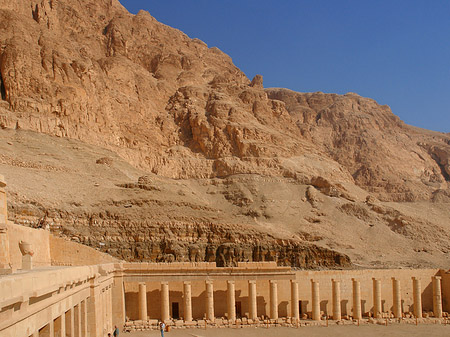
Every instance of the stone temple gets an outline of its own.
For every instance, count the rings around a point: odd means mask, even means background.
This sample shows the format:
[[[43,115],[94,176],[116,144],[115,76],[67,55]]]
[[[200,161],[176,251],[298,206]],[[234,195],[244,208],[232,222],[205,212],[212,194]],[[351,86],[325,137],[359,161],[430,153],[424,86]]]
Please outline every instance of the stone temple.
[[[4,178],[0,175],[0,337],[41,336],[99,337],[107,335],[116,325],[122,331],[156,329],[158,322],[163,321],[173,328],[196,327],[271,326],[275,325],[292,326],[320,324],[326,321],[356,324],[360,322],[388,320],[440,321],[446,319],[450,304],[450,274],[440,269],[349,270],[306,271],[277,266],[275,262],[240,263],[235,267],[216,267],[215,263],[127,263],[91,248],[53,236],[47,230],[24,227],[8,222]]]

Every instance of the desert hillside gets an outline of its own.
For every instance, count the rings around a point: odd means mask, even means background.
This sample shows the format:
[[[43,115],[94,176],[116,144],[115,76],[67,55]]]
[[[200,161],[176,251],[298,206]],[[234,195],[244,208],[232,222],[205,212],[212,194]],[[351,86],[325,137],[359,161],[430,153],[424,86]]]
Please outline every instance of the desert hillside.
[[[219,50],[156,21],[148,12],[131,15],[115,0],[88,0],[12,1],[0,0],[0,171],[8,181],[10,218],[23,225],[48,227],[54,232],[128,260],[177,261],[216,261],[221,265],[231,265],[237,261],[277,260],[279,264],[305,268],[449,266],[450,243],[450,135],[416,128],[405,124],[386,107],[356,94],[297,93],[286,89],[264,89],[262,75],[250,81],[232,62],[231,58]]]

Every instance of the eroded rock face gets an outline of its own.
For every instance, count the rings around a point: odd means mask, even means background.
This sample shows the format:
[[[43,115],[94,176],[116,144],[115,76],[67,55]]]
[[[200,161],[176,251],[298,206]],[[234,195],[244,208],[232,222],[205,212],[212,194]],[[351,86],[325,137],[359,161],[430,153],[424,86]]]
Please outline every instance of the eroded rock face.
[[[36,171],[68,188],[53,201],[50,183],[31,192],[28,185],[21,186],[13,196],[11,213],[15,220],[41,224],[44,215],[60,203],[55,231],[74,239],[107,250],[116,256],[132,260],[173,261],[215,261],[221,265],[232,265],[239,261],[277,260],[279,264],[307,267],[348,266],[347,253],[358,259],[360,255],[345,236],[335,237],[350,228],[356,233],[352,239],[369,243],[372,234],[359,228],[360,222],[400,235],[405,247],[420,237],[424,246],[434,240],[438,254],[447,252],[447,239],[437,240],[433,232],[446,233],[439,221],[414,220],[416,213],[380,214],[375,203],[357,204],[361,200],[398,201],[431,201],[445,204],[449,199],[449,169],[450,136],[406,126],[385,106],[354,94],[297,93],[284,89],[264,89],[262,76],[258,75],[251,81],[219,50],[158,22],[146,11],[131,16],[117,0],[49,1],[35,0],[13,1],[0,0],[0,132],[17,132],[0,155],[0,162],[18,186]],[[83,167],[75,165],[94,150],[83,146],[48,155],[52,148],[43,144],[20,148],[27,130],[63,138],[66,142],[41,140],[62,148],[73,139],[95,146],[111,150],[121,158],[108,153],[98,154]],[[210,186],[196,193],[174,186],[171,178],[187,184],[191,179]],[[131,174],[122,159],[141,171]],[[27,213],[36,205],[41,205],[37,216]],[[120,208],[119,212],[106,214],[105,207]],[[159,177],[170,178],[163,183],[155,181]],[[139,208],[139,214],[122,212]],[[46,150],[29,153],[42,145]],[[119,172],[120,180],[108,181]],[[71,158],[71,165],[65,165],[66,155]],[[340,220],[349,222],[349,226],[340,226]],[[32,136],[27,144],[37,144]],[[96,169],[88,175],[90,164]],[[93,221],[101,217],[100,227]],[[86,176],[93,180],[85,186]],[[120,198],[130,192],[129,200]],[[143,200],[132,196],[145,194]],[[6,151],[9,145],[16,151]]]
[[[344,95],[317,93],[300,93],[284,89],[266,89],[268,96],[284,102],[288,111],[304,137],[310,140],[329,156],[338,162],[350,172],[356,184],[374,193],[382,200],[409,201],[429,199],[436,190],[449,188],[449,173],[450,140],[447,134],[417,129],[404,124],[390,110],[388,106],[380,106],[373,100],[351,93]]]

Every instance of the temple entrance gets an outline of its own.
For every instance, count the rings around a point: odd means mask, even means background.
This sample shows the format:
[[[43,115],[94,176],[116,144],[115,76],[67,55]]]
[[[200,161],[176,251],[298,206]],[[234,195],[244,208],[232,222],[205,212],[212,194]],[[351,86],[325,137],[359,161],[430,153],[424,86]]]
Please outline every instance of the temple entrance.
[[[172,318],[177,319],[179,319],[179,303],[177,302],[172,302]]]
[[[236,313],[236,317],[241,318],[242,316],[242,312],[241,303],[242,302],[238,301],[235,303]]]
[[[301,318],[303,314],[302,309],[302,302],[300,299],[298,304],[299,308],[299,314],[300,318]]]

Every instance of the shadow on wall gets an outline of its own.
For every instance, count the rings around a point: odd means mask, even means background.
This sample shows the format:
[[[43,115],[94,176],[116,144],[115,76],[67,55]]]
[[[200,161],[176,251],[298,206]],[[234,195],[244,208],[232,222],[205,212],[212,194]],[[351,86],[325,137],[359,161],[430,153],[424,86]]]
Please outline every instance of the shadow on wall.
[[[0,90],[1,98],[2,100],[6,100],[6,89],[4,85],[2,74],[0,71]]]
[[[433,311],[433,303],[432,301],[433,297],[432,282],[430,282],[425,289],[424,288],[421,295],[422,301],[422,307],[423,311]],[[438,276],[439,276],[439,274],[435,274]]]
[[[288,301],[281,301],[283,302],[279,303],[278,308],[279,317],[287,317],[288,315]]]
[[[367,301],[365,300],[361,300],[361,310],[363,314],[363,317],[367,311],[366,309],[366,305]]]
[[[349,301],[347,300],[341,300],[341,314],[343,315],[347,315],[348,313],[348,305]]]
[[[263,296],[257,296],[257,316],[259,317],[263,316],[267,316],[268,314],[266,311],[266,304],[267,304]]]

